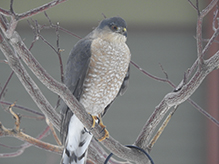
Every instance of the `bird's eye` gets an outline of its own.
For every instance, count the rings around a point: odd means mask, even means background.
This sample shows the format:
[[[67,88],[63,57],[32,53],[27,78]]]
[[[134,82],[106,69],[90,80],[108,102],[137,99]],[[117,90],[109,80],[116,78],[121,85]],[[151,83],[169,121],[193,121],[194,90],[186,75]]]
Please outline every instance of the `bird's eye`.
[[[114,32],[115,31],[119,29],[118,28],[116,25],[112,25],[111,28]]]

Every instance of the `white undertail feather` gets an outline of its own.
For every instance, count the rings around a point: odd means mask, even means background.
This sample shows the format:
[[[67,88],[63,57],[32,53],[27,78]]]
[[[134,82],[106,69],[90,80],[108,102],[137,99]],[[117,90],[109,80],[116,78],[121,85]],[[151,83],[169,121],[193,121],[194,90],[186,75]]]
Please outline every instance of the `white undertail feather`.
[[[68,135],[66,139],[66,144],[65,149],[63,152],[61,163],[62,164],[84,164],[84,163],[86,160],[87,150],[89,145],[92,138],[92,134],[89,133],[84,127],[84,126],[78,118],[74,115],[71,118],[69,125]]]

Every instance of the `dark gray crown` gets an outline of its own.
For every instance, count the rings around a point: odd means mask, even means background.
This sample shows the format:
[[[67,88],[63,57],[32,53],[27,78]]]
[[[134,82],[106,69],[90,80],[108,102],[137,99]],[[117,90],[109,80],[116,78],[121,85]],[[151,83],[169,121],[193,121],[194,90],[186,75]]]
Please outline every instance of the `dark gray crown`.
[[[102,29],[106,26],[111,27],[112,25],[116,25],[117,27],[121,27],[126,28],[127,25],[126,24],[125,20],[120,17],[110,17],[112,18],[105,19],[102,21],[100,23],[98,27],[100,29]]]

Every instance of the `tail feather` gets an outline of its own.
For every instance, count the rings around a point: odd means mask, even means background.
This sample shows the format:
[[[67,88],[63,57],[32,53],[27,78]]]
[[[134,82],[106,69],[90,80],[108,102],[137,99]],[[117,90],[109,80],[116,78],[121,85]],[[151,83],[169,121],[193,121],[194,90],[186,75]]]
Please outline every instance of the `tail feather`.
[[[92,134],[87,131],[84,126],[78,118],[74,115],[71,118],[69,125],[68,134],[66,140],[65,146],[62,157],[61,164],[84,164],[86,160],[87,150],[88,147],[92,138]]]

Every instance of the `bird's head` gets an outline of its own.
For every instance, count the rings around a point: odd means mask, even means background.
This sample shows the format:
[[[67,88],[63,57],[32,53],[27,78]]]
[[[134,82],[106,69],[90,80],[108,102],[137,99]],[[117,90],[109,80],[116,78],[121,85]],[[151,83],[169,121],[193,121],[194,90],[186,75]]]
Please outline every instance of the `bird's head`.
[[[102,20],[97,28],[96,28],[98,32],[105,35],[101,35],[110,38],[108,39],[113,39],[115,41],[120,41],[125,42],[127,38],[127,26],[125,20],[120,17],[113,17],[106,19]]]

